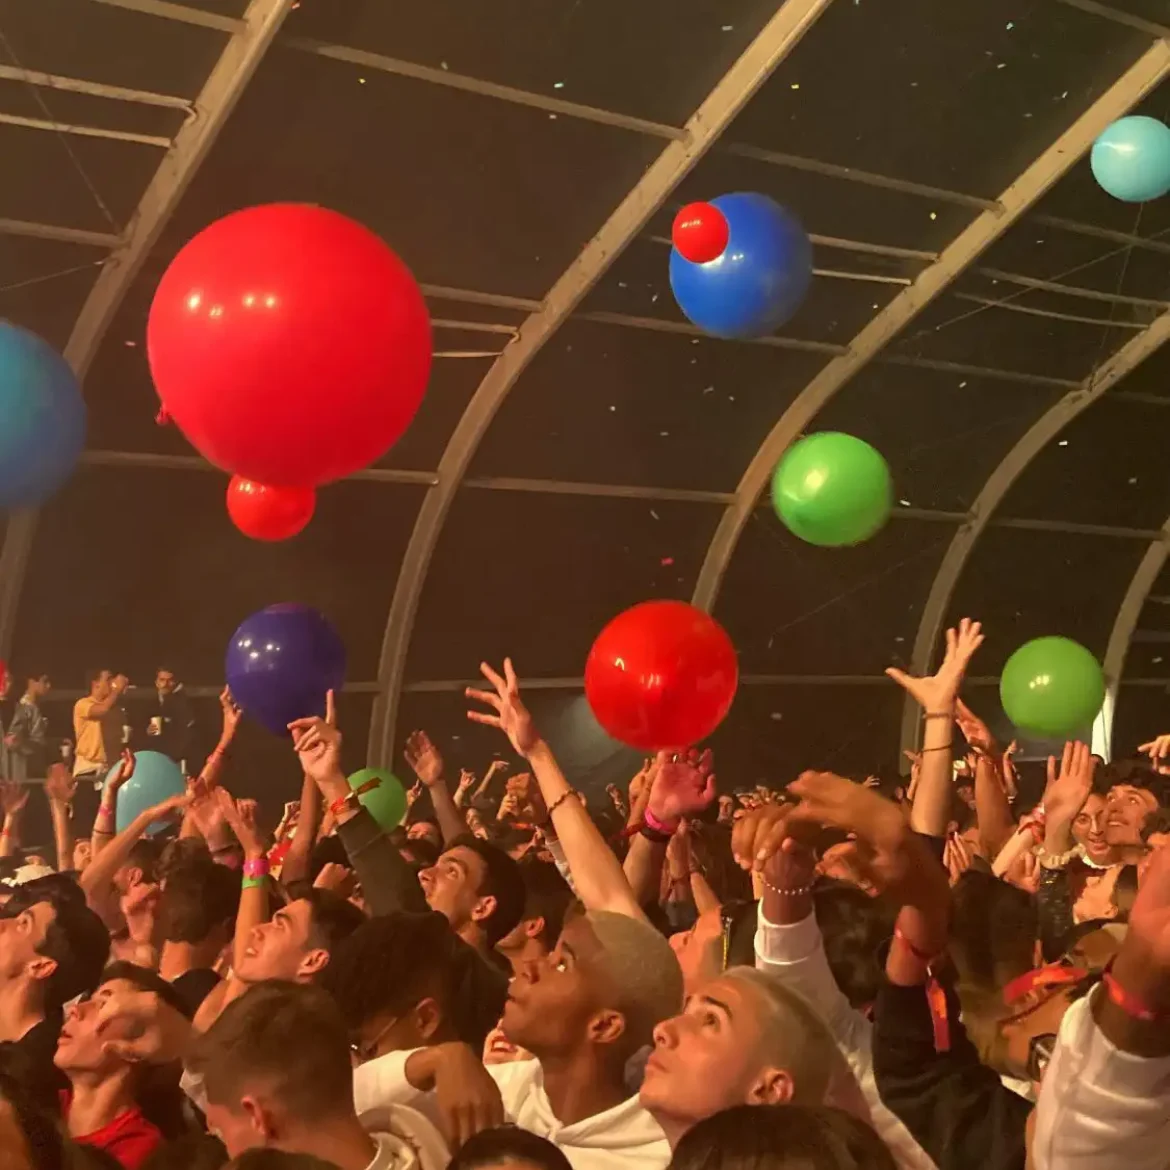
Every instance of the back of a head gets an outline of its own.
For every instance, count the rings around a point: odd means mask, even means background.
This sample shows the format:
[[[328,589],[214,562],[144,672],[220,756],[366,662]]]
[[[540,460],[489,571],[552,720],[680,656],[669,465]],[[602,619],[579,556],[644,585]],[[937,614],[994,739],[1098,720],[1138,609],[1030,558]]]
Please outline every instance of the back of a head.
[[[883,900],[873,898],[861,889],[842,882],[826,881],[817,883],[813,894],[816,918],[824,941],[826,956],[835,981],[852,1006],[861,1009],[873,1004],[884,977],[883,964],[878,956],[881,945],[892,936],[893,915]]]
[[[228,867],[215,863],[208,854],[196,854],[175,859],[166,872],[166,881],[160,898],[159,915],[162,936],[165,941],[197,944],[205,941],[215,928],[222,927],[230,934],[238,909],[241,890],[238,875]]]
[[[320,987],[277,981],[260,982],[226,1007],[209,1029],[195,1040],[186,1062],[189,1071],[202,1077],[208,1102],[235,1110],[244,1095],[259,1095],[279,1103],[288,1114],[309,1122],[347,1115],[353,1108],[352,1072],[346,1028],[334,1001]]]
[[[369,919],[338,944],[317,982],[332,996],[348,1029],[352,1032],[380,1013],[404,1014],[425,997],[434,997],[444,1017],[450,1020],[456,983],[460,970],[456,948],[466,949],[461,940],[452,932],[446,919],[437,912],[422,913],[393,913]]]
[[[220,1170],[227,1165],[229,1159],[223,1143],[213,1135],[201,1132],[190,1134],[156,1149],[142,1164],[140,1170]]]
[[[784,1105],[739,1105],[702,1120],[685,1133],[674,1150],[668,1170],[897,1170],[892,1154],[870,1126],[843,1111],[823,1106]]]
[[[496,907],[490,917],[482,924],[488,946],[493,946],[515,928],[522,918],[526,896],[526,891],[518,863],[501,849],[471,834],[463,834],[451,841],[446,848],[464,847],[477,854],[485,866],[485,875],[479,890],[480,896],[495,897]]]
[[[336,1165],[309,1154],[289,1152],[271,1148],[256,1148],[244,1152],[227,1164],[229,1170],[337,1170]]]
[[[611,1005],[625,1016],[629,1048],[633,1051],[651,1042],[654,1026],[680,1011],[683,998],[683,976],[676,957],[667,940],[649,924],[625,915],[607,911],[587,911],[584,916],[602,950],[601,966],[618,1001]]]
[[[367,921],[366,916],[354,905],[331,890],[309,887],[302,896],[309,902],[311,927],[310,946],[323,948],[331,955],[343,941]]]
[[[963,875],[953,888],[949,951],[959,973],[960,983],[997,991],[1006,983],[1032,967],[1038,930],[1037,910],[1034,898],[1025,891],[985,873],[970,871]]]
[[[472,1137],[459,1148],[448,1165],[447,1170],[478,1170],[505,1165],[514,1166],[518,1163],[534,1170],[570,1170],[570,1164],[562,1151],[547,1139],[518,1126],[506,1125],[481,1131]]]
[[[824,1020],[810,1003],[778,977],[752,967],[740,966],[729,969],[722,977],[751,988],[762,1008],[758,1052],[763,1063],[786,1069],[792,1077],[793,1087],[792,1101],[797,1104],[818,1105],[824,1101],[834,1079],[842,1070],[843,1058]]]
[[[554,864],[529,857],[518,863],[525,889],[525,902],[522,917],[527,920],[542,919],[545,925],[539,939],[550,951],[560,934],[568,908],[574,900],[574,894]]]

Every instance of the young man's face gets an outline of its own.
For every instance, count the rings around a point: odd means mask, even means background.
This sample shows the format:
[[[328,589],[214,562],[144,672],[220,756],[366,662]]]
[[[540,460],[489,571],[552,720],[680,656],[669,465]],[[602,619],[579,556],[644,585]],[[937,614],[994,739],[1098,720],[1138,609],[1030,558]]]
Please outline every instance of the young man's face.
[[[157,691],[161,694],[170,694],[175,690],[176,684],[176,679],[172,671],[160,670],[156,676],[155,684]]]
[[[68,1007],[58,1041],[54,1062],[65,1073],[98,1072],[118,1067],[123,1061],[105,1052],[104,1047],[108,1040],[128,1039],[133,1026],[129,1021],[115,1020],[103,1031],[99,1032],[99,1014],[106,1001],[114,996],[132,994],[138,990],[136,985],[127,980],[115,979],[101,985],[92,996],[80,1000]]]
[[[422,870],[418,877],[430,908],[443,914],[457,931],[472,921],[483,900],[479,892],[486,877],[486,867],[482,858],[473,850],[464,846],[457,846],[441,854],[435,865]]]
[[[1105,798],[1105,839],[1111,846],[1141,846],[1141,830],[1147,816],[1158,808],[1157,797],[1148,789],[1126,784],[1119,784],[1110,789]]]
[[[243,958],[234,971],[245,982],[254,983],[269,979],[300,980],[308,973],[306,968],[316,949],[310,945],[312,930],[311,904],[304,898],[293,901],[276,912],[270,920],[254,928],[250,934]]]
[[[42,698],[50,692],[51,688],[51,682],[47,674],[39,677],[28,680],[27,694],[35,700]]]
[[[109,697],[112,687],[112,676],[111,672],[104,669],[91,685],[91,697],[99,701],[102,701]]]
[[[48,929],[56,917],[55,907],[48,901],[40,901],[10,917],[0,917],[0,983],[19,978],[33,969],[46,978],[55,966],[54,962],[37,952],[44,944]]]

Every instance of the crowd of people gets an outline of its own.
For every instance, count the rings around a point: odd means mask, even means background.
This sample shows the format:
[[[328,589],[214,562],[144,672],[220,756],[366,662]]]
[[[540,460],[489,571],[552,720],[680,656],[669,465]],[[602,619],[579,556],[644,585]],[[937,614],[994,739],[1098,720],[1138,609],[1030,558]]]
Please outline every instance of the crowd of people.
[[[269,833],[254,801],[233,798],[231,746],[241,714],[225,691],[221,739],[185,791],[117,828],[117,791],[135,772],[116,710],[126,679],[97,671],[74,712],[76,748],[69,763],[46,737],[38,705],[50,681],[35,675],[5,721],[0,874],[0,1165],[20,1170],[90,1167],[295,1170],[468,1170],[501,1165],[546,1170],[765,1170],[1165,1169],[1170,1158],[1170,990],[1170,736],[1156,736],[1134,761],[1106,763],[1076,741],[1050,762],[1041,794],[959,696],[964,674],[982,639],[979,623],[962,621],[933,676],[888,672],[922,707],[922,744],[907,784],[812,771],[731,795],[708,750],[680,746],[647,759],[629,785],[593,802],[568,782],[525,705],[511,662],[468,693],[470,719],[497,729],[519,768],[497,759],[482,775],[449,776],[441,751],[423,731],[408,737],[404,758],[417,779],[402,827],[380,827],[344,776],[335,707],[290,724],[289,777],[300,771],[300,794]],[[21,826],[31,800],[48,802],[54,850],[23,850]],[[73,807],[80,787],[98,785],[101,802],[85,833]],[[170,721],[152,725],[179,752],[184,718],[172,701]],[[44,754],[44,786],[24,783],[36,774],[29,745]]]

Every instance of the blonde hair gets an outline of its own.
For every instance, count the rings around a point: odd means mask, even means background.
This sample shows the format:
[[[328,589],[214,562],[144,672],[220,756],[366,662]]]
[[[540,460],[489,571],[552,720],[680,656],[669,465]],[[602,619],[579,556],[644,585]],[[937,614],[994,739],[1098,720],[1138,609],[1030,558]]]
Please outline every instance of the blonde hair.
[[[726,971],[722,977],[751,988],[763,1005],[758,1051],[762,1059],[789,1072],[793,1082],[792,1103],[806,1105],[824,1104],[830,1088],[844,1068],[844,1060],[828,1027],[812,1004],[777,977],[753,967],[737,966]]]

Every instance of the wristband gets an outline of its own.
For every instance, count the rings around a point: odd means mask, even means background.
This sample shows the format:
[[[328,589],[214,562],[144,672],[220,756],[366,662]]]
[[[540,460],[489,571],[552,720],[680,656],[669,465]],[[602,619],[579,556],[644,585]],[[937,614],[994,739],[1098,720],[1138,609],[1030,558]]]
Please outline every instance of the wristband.
[[[570,797],[577,797],[577,793],[571,788],[567,788],[553,803],[547,810],[548,816],[541,827],[545,827],[550,824],[553,813]]]
[[[678,818],[672,823],[660,821],[647,806],[643,818],[644,827],[658,834],[664,835],[668,838],[672,836],[677,829],[679,824]]]
[[[922,717],[925,722],[933,719],[943,719],[950,720],[954,718],[954,712],[924,712]]]
[[[360,804],[357,793],[352,790],[345,795],[337,798],[330,803],[328,807],[329,813],[335,818],[339,817],[344,812],[351,809],[356,811]]]
[[[641,823],[634,827],[634,831],[639,832],[641,835],[655,844],[666,845],[672,840],[673,834],[669,832],[655,829],[644,820]]]
[[[269,863],[267,857],[262,856],[245,860],[243,867],[243,873],[246,878],[263,878],[267,876],[269,872]]]
[[[931,1018],[935,1052],[941,1054],[949,1051],[951,1046],[950,1029],[945,992],[935,973],[935,967],[944,955],[931,956],[916,946],[897,925],[894,931],[894,938],[902,944],[926,968],[927,978],[924,988]]]
[[[257,888],[264,888],[266,881],[266,877],[245,877],[242,882],[242,890]]]
[[[1110,970],[1106,969],[1103,975],[1103,981],[1109,999],[1126,1015],[1135,1020],[1148,1023],[1155,1022],[1163,1018],[1163,1014],[1155,1011],[1120,985]]]

